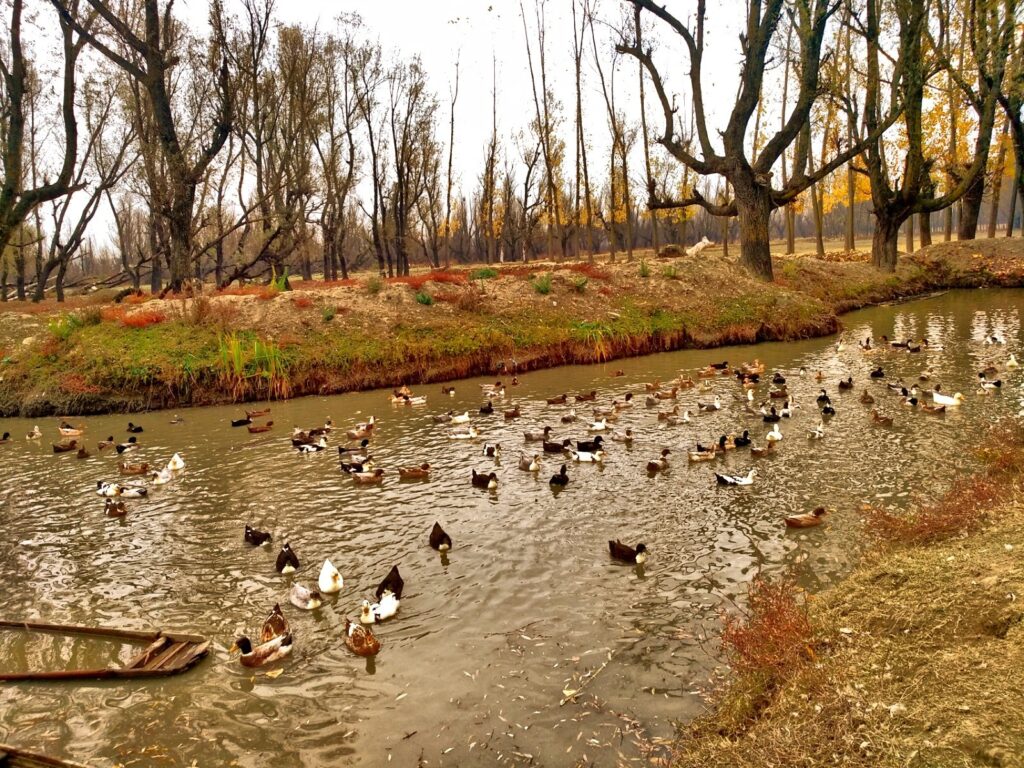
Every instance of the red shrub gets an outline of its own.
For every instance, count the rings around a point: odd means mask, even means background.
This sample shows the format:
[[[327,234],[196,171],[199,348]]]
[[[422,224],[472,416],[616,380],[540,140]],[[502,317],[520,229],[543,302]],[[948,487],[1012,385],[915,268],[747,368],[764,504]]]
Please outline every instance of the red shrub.
[[[124,316],[121,321],[125,326],[130,328],[141,329],[164,322],[166,318],[164,314],[158,311],[152,310],[142,310],[129,315]]]
[[[218,289],[217,294],[222,295],[240,296],[259,295],[265,289],[260,286],[249,285],[251,286],[229,286],[225,288]]]
[[[467,278],[465,273],[440,270],[414,275],[390,278],[386,281],[391,284],[401,284],[408,285],[413,291],[420,291],[426,283],[430,282],[450,284],[463,285],[467,283]]]
[[[433,294],[433,298],[435,302],[448,303],[457,303],[462,295],[461,293],[454,291],[438,291]]]
[[[312,307],[314,303],[312,299],[307,296],[300,296],[302,295],[294,297],[293,302],[294,306],[301,309],[306,309]]]
[[[587,262],[581,262],[570,266],[569,269],[585,276],[591,279],[600,280],[609,280],[612,276],[610,272],[599,267],[595,264]]]
[[[610,297],[613,293],[611,288],[607,286],[601,286],[598,290],[601,296]]]
[[[102,391],[100,387],[89,383],[79,374],[70,373],[64,375],[61,379],[61,388],[66,392],[74,394],[97,394]]]
[[[725,616],[722,642],[734,671],[765,675],[776,680],[782,679],[789,670],[807,660],[813,653],[810,648],[813,632],[805,606],[798,598],[799,589],[791,578],[768,580],[759,576],[751,582],[748,592],[748,606],[745,616]]]
[[[142,304],[152,299],[154,296],[140,293],[135,293],[124,296],[123,303],[131,305],[135,305]]]
[[[265,286],[260,288],[256,294],[260,300],[271,300],[277,297],[280,292],[275,286]]]
[[[108,306],[102,308],[100,312],[101,318],[102,320],[114,322],[115,321],[122,321],[125,317],[127,313],[127,308],[120,306]]]

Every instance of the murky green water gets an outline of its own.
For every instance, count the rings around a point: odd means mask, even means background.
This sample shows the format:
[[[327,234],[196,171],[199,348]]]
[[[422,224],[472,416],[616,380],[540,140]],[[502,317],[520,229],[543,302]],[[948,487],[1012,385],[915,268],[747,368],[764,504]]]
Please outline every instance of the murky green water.
[[[698,714],[714,658],[718,620],[757,570],[792,567],[813,591],[840,577],[857,549],[861,503],[905,504],[912,493],[933,494],[971,458],[964,450],[988,423],[1021,409],[1020,375],[1011,373],[1001,393],[976,396],[976,370],[1021,352],[1021,291],[959,293],[848,315],[842,353],[833,339],[672,354],[526,374],[490,417],[473,416],[482,439],[451,442],[429,414],[480,407],[479,380],[457,381],[455,398],[441,397],[439,385],[419,389],[429,400],[425,407],[392,407],[383,391],[272,404],[276,432],[254,436],[228,425],[241,408],[187,409],[178,425],[163,411],[132,418],[146,428],[133,459],[162,464],[177,450],[189,464],[178,481],[155,490],[121,521],[105,518],[95,481],[118,478],[114,454],[95,455],[95,442],[111,433],[124,440],[127,416],[85,419],[92,459],[52,455],[57,420],[42,421],[43,441],[27,442],[28,420],[0,421],[16,438],[1,448],[0,618],[191,631],[214,639],[211,656],[187,674],[162,680],[76,684],[0,684],[0,740],[103,766],[169,766],[416,765],[571,765],[584,758],[601,767],[640,757],[649,740],[672,735],[672,722]],[[760,444],[768,426],[744,414],[735,379],[715,380],[724,410],[667,428],[643,402],[643,383],[725,359],[735,363],[756,357],[785,372],[801,408],[781,425],[785,439],[749,488],[718,488],[712,470],[742,473],[755,464],[742,449],[714,464],[686,465],[685,447],[748,427]],[[556,497],[546,482],[562,460],[547,456],[538,479],[516,468],[524,430],[551,424],[559,438],[585,436],[584,424],[561,425],[567,407],[545,405],[546,396],[598,390],[600,406],[633,390],[639,403],[615,425],[636,432],[634,446],[611,445],[605,465],[570,466],[570,485]],[[298,456],[287,439],[292,425],[316,426],[329,416],[346,427],[373,414],[380,424],[371,451],[388,475],[382,487],[357,488],[339,469],[335,434],[330,451]],[[352,656],[343,645],[340,626],[395,563],[407,582],[400,615],[376,630],[385,647],[373,664]],[[274,602],[281,602],[292,624],[297,648],[276,679],[241,667],[226,647],[240,630],[253,633]],[[47,644],[0,631],[0,669],[47,663],[109,663],[127,651],[80,642]],[[346,588],[317,611],[306,614],[287,603],[290,580],[273,569],[278,544],[288,539],[304,564],[294,578],[312,584],[326,556],[342,569]],[[867,373],[876,364],[910,381],[928,367],[945,390],[966,393],[965,407],[940,417],[910,411]],[[818,419],[813,372],[822,370],[838,411],[821,442],[806,438]],[[856,339],[885,334],[895,338],[928,336],[930,347],[922,353],[858,351]],[[646,541],[652,555],[643,573],[608,560],[606,540]],[[839,508],[827,525],[800,533],[787,532],[780,517],[821,504]],[[897,423],[891,430],[873,426],[857,396],[866,385]],[[426,543],[435,519],[451,533],[456,545],[445,562]],[[436,468],[428,483],[398,483],[394,468],[427,461]],[[267,551],[242,545],[246,522],[274,531],[276,545]],[[666,445],[676,451],[671,470],[652,479],[643,468]],[[470,487],[470,469],[497,471],[501,483],[495,494]],[[577,701],[560,706],[564,690],[600,668]],[[505,453],[497,465],[480,454],[484,442],[501,442]],[[850,374],[858,384],[853,394],[837,392],[836,382]],[[499,414],[514,401],[524,417],[506,423]],[[690,391],[680,397],[682,409],[712,395]],[[1004,348],[981,343],[993,331],[1007,338]]]

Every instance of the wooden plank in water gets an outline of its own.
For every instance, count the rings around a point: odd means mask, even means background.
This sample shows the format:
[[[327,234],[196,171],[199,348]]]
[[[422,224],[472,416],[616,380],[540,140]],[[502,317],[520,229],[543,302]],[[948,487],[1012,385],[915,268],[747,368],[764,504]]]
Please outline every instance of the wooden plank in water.
[[[144,667],[152,657],[156,653],[168,643],[168,638],[162,635],[139,654],[131,659],[128,664],[125,665],[124,669],[134,669]]]
[[[8,745],[0,744],[0,767],[5,768],[88,768],[85,765],[21,749]]]

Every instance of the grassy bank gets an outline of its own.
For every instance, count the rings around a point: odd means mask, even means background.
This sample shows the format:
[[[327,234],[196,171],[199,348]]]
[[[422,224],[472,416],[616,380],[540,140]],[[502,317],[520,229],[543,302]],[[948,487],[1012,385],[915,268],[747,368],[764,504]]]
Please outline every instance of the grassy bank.
[[[672,762],[674,768],[717,766],[930,766],[1024,766],[1024,686],[1019,675],[1024,666],[1024,434],[1020,427],[994,437],[983,458],[987,470],[955,483],[942,497],[922,504],[911,516],[896,518],[878,510],[862,510],[868,532],[875,536],[879,545],[849,577],[819,598],[805,600],[786,582],[754,582],[747,616],[728,620],[722,642],[734,670],[712,713],[685,727]]]
[[[124,411],[339,392],[409,383],[424,383],[471,375],[601,361],[659,351],[827,335],[840,329],[839,314],[864,305],[955,287],[1024,285],[1024,240],[996,240],[938,245],[905,259],[896,274],[882,274],[863,261],[835,262],[802,257],[777,260],[775,284],[765,285],[719,255],[663,261],[649,255],[629,263],[515,265],[424,274],[388,281],[369,276],[337,284],[299,284],[289,292],[252,288],[188,299],[137,297],[115,304],[110,296],[83,297],[68,307],[6,304],[0,312],[0,414],[30,416]]]

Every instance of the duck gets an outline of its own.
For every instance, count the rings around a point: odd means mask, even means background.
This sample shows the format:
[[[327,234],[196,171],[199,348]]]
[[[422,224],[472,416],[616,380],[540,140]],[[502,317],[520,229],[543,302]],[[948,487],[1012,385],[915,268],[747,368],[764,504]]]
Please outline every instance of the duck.
[[[175,453],[169,461],[167,465],[167,469],[173,471],[182,471],[185,467],[185,462],[179,453]]]
[[[670,414],[666,416],[665,421],[666,425],[671,426],[676,426],[682,423],[690,423],[690,415],[688,409],[681,415]]]
[[[785,524],[789,527],[802,528],[809,527],[813,527],[821,524],[828,513],[825,507],[819,506],[809,513],[793,515],[785,517]]]
[[[577,440],[576,448],[578,451],[591,452],[601,450],[604,439],[601,435],[596,435],[593,440]]]
[[[997,334],[993,334],[985,338],[984,343],[987,345],[1001,345],[1005,344],[1005,339],[1001,336]]]
[[[547,453],[563,453],[571,447],[571,440],[566,439],[561,442],[562,443],[544,440],[543,445],[543,451]]]
[[[924,369],[919,375],[918,380],[923,382],[925,381],[929,381],[933,375],[930,369]]]
[[[361,625],[371,625],[376,623],[376,617],[373,611],[373,607],[369,600],[364,599],[361,603],[359,621]]]
[[[398,471],[400,479],[410,480],[415,479],[425,479],[429,478],[431,470],[431,465],[425,462],[417,466],[399,466]]]
[[[346,618],[344,632],[346,646],[355,654],[362,657],[375,656],[380,650],[381,644],[368,627],[353,622]]]
[[[107,517],[124,517],[127,513],[127,509],[123,501],[116,501],[112,498],[105,498],[104,511]]]
[[[375,417],[371,415],[367,422],[358,424],[352,429],[348,430],[346,434],[349,440],[356,440],[370,437],[376,424]]]
[[[605,417],[596,421],[592,422],[588,425],[588,430],[597,432],[604,431],[608,430],[608,421]]]
[[[836,415],[836,411],[834,407],[829,403],[822,407],[821,412],[822,417],[830,418]]]
[[[740,476],[715,473],[716,480],[719,485],[736,486],[747,486],[753,484],[753,480],[757,472],[756,468],[753,468],[745,475]]]
[[[644,386],[646,392],[655,392],[661,389],[662,384],[660,379],[655,379],[654,381],[645,383]]]
[[[763,448],[752,444],[751,447],[751,455],[756,458],[763,458],[774,454],[774,447],[775,443],[769,440]]]
[[[34,426],[32,430],[26,435],[26,440],[31,440],[40,439],[43,433],[38,426]]]
[[[174,478],[172,473],[168,468],[164,468],[152,474],[150,478],[150,484],[157,486],[167,484],[171,482]]]
[[[587,402],[596,400],[597,396],[596,390],[592,390],[588,393],[579,393],[574,396],[575,402]]]
[[[280,607],[280,604],[275,603],[274,607],[261,626],[260,635],[259,639],[260,643],[266,642],[276,637],[280,637],[291,633],[289,624]]]
[[[490,415],[494,413],[494,409],[492,401],[488,400],[486,404],[485,404],[479,408],[479,413],[483,415]]]
[[[673,400],[677,399],[678,387],[674,387],[669,390],[665,391],[660,391],[654,394],[655,398],[658,400]]]
[[[504,411],[504,419],[507,421],[515,419],[521,417],[521,412],[520,407],[518,404],[512,409]]]
[[[385,590],[379,599],[377,603],[371,606],[374,615],[375,621],[380,622],[394,617],[398,612],[400,605],[400,601],[391,590]]]
[[[470,420],[470,415],[468,411],[466,411],[461,414],[453,414],[449,420],[453,424],[459,424],[468,423]]]
[[[261,434],[266,433],[272,430],[274,422],[271,420],[262,425],[250,425],[246,428],[250,434]]]
[[[771,382],[776,385],[785,385],[787,380],[778,370],[773,375]]]
[[[990,391],[1002,388],[1002,381],[998,379],[991,381],[982,373],[978,374],[980,387],[982,390]]]
[[[52,444],[52,449],[54,454],[60,454],[78,450],[78,445],[76,440],[70,440],[69,442]]]
[[[873,351],[871,336],[866,337],[864,341],[858,343],[861,350],[866,351]]]
[[[964,399],[963,395],[958,392],[951,397],[943,394],[936,388],[932,393],[932,399],[934,404],[939,405],[944,405],[948,407],[958,407],[963,404]]]
[[[846,380],[839,381],[838,386],[838,390],[851,390],[854,388],[854,384],[852,376],[848,376]]]
[[[699,411],[709,412],[721,410],[721,403],[720,398],[716,395],[712,403],[704,403],[698,402],[697,405]]]
[[[922,343],[915,344],[909,341],[908,341],[905,347],[908,353],[920,353],[922,349]]]
[[[945,413],[946,409],[946,405],[930,405],[926,403],[921,403],[921,409],[926,413],[935,415]]]
[[[660,411],[656,414],[659,421],[667,421],[671,417],[673,417],[677,415],[679,411],[679,407],[678,404],[669,411]]]
[[[774,424],[772,429],[766,436],[766,441],[769,443],[779,442],[784,438],[779,428],[779,424]]]
[[[438,522],[435,522],[431,530],[429,537],[429,543],[432,548],[441,552],[448,552],[452,547],[452,540],[448,533],[442,528]]]
[[[547,440],[550,437],[551,427],[546,425],[541,432],[533,431],[526,431],[523,433],[526,442],[534,442]]]
[[[592,452],[582,451],[576,451],[570,450],[570,457],[575,461],[581,463],[603,463],[604,455],[605,455],[603,450],[598,449],[598,450]]]
[[[775,423],[781,420],[781,417],[774,406],[772,406],[769,412],[765,412],[762,418],[764,423]]]
[[[342,575],[329,559],[325,559],[318,577],[317,585],[320,593],[325,594],[335,594],[341,591],[344,585],[344,581]]]
[[[133,436],[128,439],[127,443],[116,444],[115,449],[118,454],[122,454],[128,451],[138,448],[137,439]]]
[[[566,404],[568,397],[566,393],[556,397],[546,399],[547,405],[562,405]]]
[[[369,472],[374,468],[373,456],[351,456],[352,462],[340,461],[340,469],[347,474]]]
[[[97,494],[104,497],[116,497],[121,495],[121,490],[122,486],[120,484],[104,481],[97,481]]]
[[[604,408],[597,406],[593,407],[592,412],[595,418],[606,418],[615,417],[618,411],[618,400],[613,400],[611,407]]]
[[[448,434],[449,439],[465,440],[470,439],[475,439],[479,434],[476,428],[472,426],[467,427],[469,428],[450,431]]]
[[[491,471],[489,474],[477,473],[475,469],[472,469],[471,481],[473,486],[479,488],[489,490],[493,490],[497,489],[498,483],[497,473]]]
[[[638,543],[635,547],[631,547],[622,543],[618,540],[608,540],[610,556],[615,559],[637,565],[643,565],[647,559],[647,546],[643,543]]]
[[[669,469],[669,460],[668,458],[671,453],[670,449],[664,448],[661,452],[660,457],[647,463],[646,468],[649,473],[656,473]]]
[[[815,379],[817,382],[821,382],[825,380],[825,376],[821,370],[819,370],[815,375]]]
[[[454,411],[448,411],[447,413],[439,414],[435,414],[431,416],[432,421],[437,424],[449,423],[452,422],[454,415]]]
[[[822,420],[819,420],[818,424],[813,430],[809,430],[809,437],[812,439],[822,439],[825,435],[824,424]]]
[[[300,453],[315,453],[324,450],[327,446],[327,442],[325,437],[321,437],[319,442],[305,443],[295,446]]]
[[[321,607],[323,602],[321,594],[315,590],[311,590],[296,582],[292,584],[289,595],[290,602],[297,607],[304,610],[315,610]]]
[[[83,429],[75,427],[63,420],[58,427],[58,431],[62,436],[71,437],[81,436],[83,433]]]
[[[816,401],[819,405],[831,402],[830,398],[825,389],[821,389],[819,395],[817,396]]]
[[[659,402],[657,398],[652,395],[647,395],[645,399],[645,407],[651,408],[657,406]]]
[[[709,449],[704,448],[698,444],[697,449],[692,451],[687,451],[688,461],[692,463],[706,462],[715,460],[718,455],[717,447],[713,447]]]
[[[289,574],[297,571],[300,566],[299,560],[294,552],[290,547],[290,543],[286,541],[282,547],[277,557],[275,565],[276,570],[282,574]]]
[[[880,415],[877,409],[871,410],[872,422],[881,425],[879,426],[889,427],[893,426],[894,421],[892,417]]]
[[[246,667],[260,667],[284,659],[292,652],[293,644],[293,636],[289,633],[269,640],[253,648],[250,638],[243,636],[237,637],[229,650],[232,654],[237,651],[241,653],[240,660],[242,665]]]
[[[578,420],[578,416],[575,409],[571,409],[568,414],[563,415],[561,418],[561,423],[566,424],[573,423]]]
[[[400,600],[404,590],[404,581],[401,576],[397,565],[395,564],[378,586],[375,592],[375,596],[378,602],[385,591],[390,591]]]
[[[631,428],[628,428],[623,431],[616,431],[611,435],[611,439],[617,442],[621,442],[627,444],[631,444],[633,441],[633,433]]]
[[[230,421],[232,428],[237,428],[250,425],[252,424],[252,419],[247,416],[240,419],[234,419]]]
[[[245,413],[247,418],[253,419],[271,414],[271,409],[270,407],[262,409],[246,410]]]
[[[442,394],[450,397],[454,397],[455,393],[455,386],[442,386],[441,390]]]
[[[549,485],[557,487],[564,487],[568,485],[569,479],[567,471],[567,465],[563,463],[558,473],[552,476],[549,481]]]
[[[875,403],[875,398],[865,389],[859,399],[862,404],[870,405]]]
[[[482,455],[486,457],[496,458],[494,459],[500,458],[501,450],[501,444],[499,443],[493,444],[485,443],[482,450]]]
[[[744,430],[740,436],[734,437],[733,442],[737,448],[745,448],[751,446],[752,442],[748,430]]]
[[[263,531],[246,524],[244,528],[244,534],[243,538],[244,542],[254,546],[263,546],[271,542],[273,538],[272,533]]]
[[[11,442],[11,436],[9,432],[4,432],[0,440],[0,444],[7,444]]]
[[[784,418],[791,418],[793,411],[796,407],[796,405],[791,403],[790,399],[784,402],[782,409],[779,411],[779,415]]]
[[[350,444],[343,446],[338,446],[338,453],[342,456],[347,456],[353,459],[360,455],[365,455],[369,444],[369,440],[364,438],[357,445]]]
[[[1011,353],[1006,363],[1006,368],[1010,370],[1016,369],[1020,366],[1014,354]]]
[[[720,363],[711,363],[708,367],[712,369],[720,371],[728,369],[728,361],[724,361]]]
[[[788,388],[786,387],[782,387],[777,389],[773,388],[769,390],[768,394],[770,399],[783,399],[789,397]]]
[[[539,455],[534,455],[532,459],[526,456],[521,454],[519,459],[518,466],[519,470],[530,472],[537,472],[540,468],[540,459]]]
[[[144,431],[142,426],[129,422],[127,428],[127,432],[133,434],[139,434]]]
[[[878,366],[870,372],[869,377],[875,379],[881,379],[885,377],[884,371],[882,367]]]
[[[378,485],[383,483],[385,471],[383,468],[368,469],[363,464],[363,471],[354,471],[350,472],[353,479],[354,484],[361,485]]]

